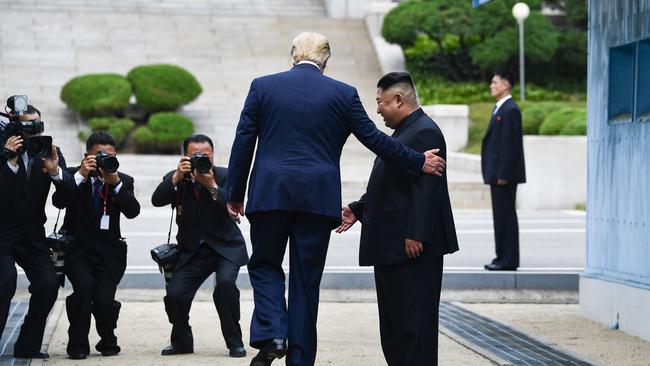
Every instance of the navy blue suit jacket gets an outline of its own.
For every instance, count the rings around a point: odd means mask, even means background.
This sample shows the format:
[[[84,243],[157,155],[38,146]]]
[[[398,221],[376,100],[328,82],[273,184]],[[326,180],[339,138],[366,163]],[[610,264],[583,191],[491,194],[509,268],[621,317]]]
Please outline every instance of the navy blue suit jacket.
[[[493,185],[497,184],[497,179],[504,179],[510,184],[526,183],[523,146],[521,111],[511,97],[501,105],[496,114],[492,115],[491,120],[482,143],[481,160],[483,178],[485,183]]]
[[[341,221],[341,198],[340,159],[342,148],[351,132],[369,149],[386,161],[393,162],[415,175],[419,175],[424,162],[424,155],[404,146],[377,129],[366,113],[355,88],[323,75],[317,67],[309,64],[299,64],[288,71],[255,79],[252,83],[242,111],[231,153],[228,174],[229,178],[228,193],[229,201],[243,202],[250,168],[256,145],[257,149],[248,191],[247,213],[275,210],[299,211],[329,216],[337,221]]]

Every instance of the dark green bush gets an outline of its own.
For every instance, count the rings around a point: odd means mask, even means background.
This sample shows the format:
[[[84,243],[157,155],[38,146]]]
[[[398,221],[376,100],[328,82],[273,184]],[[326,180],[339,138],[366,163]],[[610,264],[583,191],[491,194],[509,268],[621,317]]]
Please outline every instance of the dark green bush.
[[[130,82],[138,104],[141,108],[149,112],[168,111],[174,111],[197,98],[201,94],[202,90],[201,86],[192,74],[179,66],[162,64],[140,66],[133,69],[128,73],[127,77]]]
[[[581,117],[586,119],[586,110],[581,108],[577,108],[565,107],[567,108],[562,108],[548,115],[540,127],[539,134],[542,135],[558,135],[567,124],[576,119]]]
[[[586,116],[580,116],[572,120],[560,131],[560,135],[587,135],[587,123]]]
[[[104,131],[114,137],[119,145],[123,145],[130,132],[135,128],[135,122],[130,119],[122,118],[123,119],[115,118],[93,118],[88,120],[88,124],[92,131]]]
[[[139,128],[135,131],[133,138],[141,151],[146,152],[152,152],[148,150],[154,149],[159,152],[164,152],[175,153],[180,151],[180,144],[184,139],[193,134],[194,130],[194,126],[191,120],[181,114],[169,112],[161,112],[151,116],[147,125]]]
[[[126,78],[117,74],[90,74],[73,78],[65,84],[61,92],[60,99],[71,109],[86,117],[101,116],[108,116],[120,114],[129,104],[129,100],[131,96],[131,86]]]

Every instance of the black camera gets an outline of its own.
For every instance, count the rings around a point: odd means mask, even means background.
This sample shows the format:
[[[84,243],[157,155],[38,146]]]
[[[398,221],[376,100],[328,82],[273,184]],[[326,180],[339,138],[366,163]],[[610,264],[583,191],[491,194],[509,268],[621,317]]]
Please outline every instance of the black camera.
[[[25,150],[30,157],[36,158],[51,157],[52,143],[52,138],[49,136],[34,136],[44,132],[44,122],[38,119],[27,121],[23,121],[19,118],[28,110],[28,102],[27,96],[21,95],[13,95],[7,101],[7,107],[4,109],[10,109],[12,113],[0,113],[0,115],[8,118],[8,122],[0,123],[0,146],[2,146],[2,155],[9,159],[13,159],[18,154],[22,154]],[[16,153],[3,147],[7,139],[12,136],[24,136],[23,148]]]
[[[209,157],[200,152],[195,152],[190,158],[192,170],[195,170],[200,173],[205,174],[211,171],[213,166],[211,161],[210,161]]]
[[[119,162],[116,157],[109,154],[105,151],[101,150],[95,156],[97,167],[103,169],[107,173],[116,173],[119,167]],[[99,171],[95,170],[90,172],[90,176],[96,177],[99,176]]]
[[[165,282],[169,283],[172,277],[173,273],[173,269],[179,257],[178,245],[172,243],[170,244],[163,244],[158,246],[151,250],[151,256],[154,261],[158,264],[160,272],[164,274]]]
[[[57,276],[62,276],[64,272],[65,260],[66,253],[72,248],[74,240],[74,236],[65,231],[66,230],[61,230],[57,233],[55,232],[49,235],[46,239],[46,244],[52,251],[51,257],[54,265]]]

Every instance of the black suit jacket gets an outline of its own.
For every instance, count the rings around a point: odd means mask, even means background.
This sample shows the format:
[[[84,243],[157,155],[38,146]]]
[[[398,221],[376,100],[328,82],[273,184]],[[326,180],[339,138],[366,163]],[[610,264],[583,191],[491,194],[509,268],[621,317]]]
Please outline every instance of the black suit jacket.
[[[220,167],[212,167],[218,187],[217,200],[213,200],[208,190],[201,186],[197,190],[190,180],[184,180],[177,185],[177,189],[173,187],[172,178],[175,171],[171,171],[163,177],[163,181],[157,187],[152,197],[153,206],[159,207],[169,205],[177,209],[176,220],[179,229],[176,238],[180,248],[180,257],[174,270],[178,270],[195,254],[201,241],[205,241],[218,253],[236,265],[243,266],[248,262],[248,255],[243,236],[237,225],[227,213],[226,200],[227,169]],[[182,207],[180,216],[178,210],[179,203]]]
[[[360,265],[388,265],[404,263],[411,261],[405,254],[405,239],[423,241],[424,250],[417,261],[458,251],[458,245],[452,211],[448,191],[446,173],[441,177],[423,174],[417,177],[407,173],[399,166],[376,158],[365,195],[359,200],[348,205],[362,223],[360,250]],[[393,137],[403,144],[419,152],[435,148],[440,148],[439,156],[446,159],[446,144],[442,133],[437,125],[419,108],[406,118],[397,128]]]
[[[504,179],[510,184],[526,183],[525,172],[523,145],[521,112],[512,98],[510,98],[498,109],[497,113],[493,115],[482,143],[481,160],[483,179],[486,184],[497,184],[497,179]]]
[[[106,210],[109,217],[109,230],[100,230],[100,220],[103,213],[103,199],[97,212],[93,206],[93,188],[91,179],[88,179],[77,187],[76,183],[70,194],[65,195],[57,191],[53,196],[53,203],[58,209],[66,208],[66,214],[61,229],[65,230],[74,235],[75,239],[72,249],[66,253],[66,266],[71,265],[89,251],[98,249],[99,254],[103,259],[114,282],[119,283],[126,269],[127,249],[126,244],[122,239],[120,224],[120,218],[122,214],[131,220],[140,214],[140,205],[134,195],[134,179],[125,173],[117,172],[123,185],[117,194],[112,186],[108,187],[106,201]],[[72,176],[78,171],[79,167],[68,169],[68,173]]]
[[[7,161],[4,157],[0,157],[0,253],[8,253],[13,243],[24,238],[44,252],[49,254],[49,249],[44,245],[45,233],[44,225],[47,220],[45,212],[45,206],[50,189],[51,183],[53,183],[57,192],[66,190],[71,191],[74,187],[74,179],[69,173],[65,171],[66,163],[61,151],[57,148],[59,159],[59,165],[62,170],[62,181],[54,181],[44,170],[42,159],[34,159],[30,170],[29,179],[21,156],[18,160],[19,169],[16,174],[7,166]]]

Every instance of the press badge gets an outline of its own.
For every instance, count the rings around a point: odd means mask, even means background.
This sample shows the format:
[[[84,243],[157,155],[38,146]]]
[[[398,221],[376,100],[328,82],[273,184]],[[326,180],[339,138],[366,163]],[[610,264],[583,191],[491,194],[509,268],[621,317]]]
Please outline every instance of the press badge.
[[[102,215],[100,223],[100,229],[103,230],[109,230],[109,228],[110,216],[105,214],[103,215]]]

